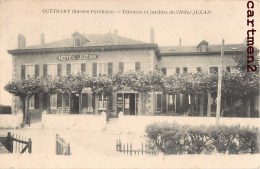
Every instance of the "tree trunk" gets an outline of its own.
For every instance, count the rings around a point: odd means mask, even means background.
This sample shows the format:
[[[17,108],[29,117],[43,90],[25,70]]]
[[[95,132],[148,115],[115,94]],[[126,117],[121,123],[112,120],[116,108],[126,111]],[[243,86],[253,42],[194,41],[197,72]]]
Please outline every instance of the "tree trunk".
[[[204,94],[199,95],[200,97],[200,101],[199,112],[200,110],[199,115],[201,116],[205,115],[204,114],[203,110],[204,112]]]
[[[138,115],[142,115],[142,111],[143,107],[142,109],[143,105],[142,104],[143,100],[143,96],[141,92],[139,92],[139,98],[138,102],[139,100],[138,107]]]
[[[47,110],[50,114],[50,95],[48,93],[47,98]]]
[[[250,97],[246,97],[246,116],[249,117],[250,117]]]
[[[109,107],[108,109],[109,105],[109,100],[110,102],[109,97],[108,95],[106,98],[107,99],[106,106],[106,120],[109,121],[109,117],[110,113],[109,112]]]
[[[148,93],[143,93],[143,115],[147,115],[146,108],[147,94]]]
[[[79,114],[82,114],[82,93],[80,91],[79,96]]]
[[[95,114],[98,115],[98,95],[95,94],[94,98],[95,96]]]
[[[28,96],[27,95],[26,99],[25,103],[26,101],[25,115],[25,124],[28,124],[29,120],[29,101],[30,97]]]
[[[26,103],[25,97],[20,97],[22,96],[19,97],[22,107],[23,118],[25,121],[25,106],[26,108],[25,101]]]
[[[62,93],[62,113],[65,114],[66,114],[66,110],[65,97],[65,93]]]
[[[190,95],[191,104],[190,107],[190,111],[192,112],[190,112],[192,116],[196,115],[194,113],[194,98],[195,96],[194,95]]]
[[[207,116],[210,117],[211,115],[211,93],[209,90],[207,93],[208,99],[207,112]]]

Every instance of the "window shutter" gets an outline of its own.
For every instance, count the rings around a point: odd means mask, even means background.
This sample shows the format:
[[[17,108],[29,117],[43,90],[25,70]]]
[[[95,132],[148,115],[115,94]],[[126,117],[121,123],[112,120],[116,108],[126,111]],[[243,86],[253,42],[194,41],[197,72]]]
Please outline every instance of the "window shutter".
[[[43,76],[47,76],[48,72],[47,73],[48,67],[47,63],[46,65],[45,63],[43,66]]]
[[[58,64],[57,67],[57,74],[58,76],[62,75],[62,64]]]
[[[110,62],[108,64],[108,72],[109,76],[111,74],[113,74],[113,64],[114,63]]]
[[[167,112],[167,104],[166,99],[167,101],[167,96],[168,95],[164,94],[162,96],[162,110],[163,112]]]
[[[39,65],[35,65],[35,77],[39,77]]]
[[[95,76],[97,76],[97,63],[93,63],[92,68],[92,74]]]
[[[108,110],[112,111],[113,109],[113,96],[111,95],[109,96],[108,97]]]
[[[66,67],[66,72],[67,74],[71,73],[71,64],[67,64]]]
[[[39,109],[39,94],[35,94],[34,97],[34,107],[35,109]]]
[[[87,109],[88,105],[88,93],[82,93],[82,108],[86,107]]]
[[[58,109],[60,107],[62,107],[62,95],[63,94],[59,93],[57,95],[57,105]]]
[[[44,93],[42,98],[43,100],[42,99],[43,105],[43,109],[47,109],[48,95],[45,93]]]
[[[124,72],[124,62],[119,62],[119,72],[120,70],[123,74]]]
[[[165,67],[162,67],[162,72],[165,76],[166,75],[167,71]]]
[[[85,74],[86,70],[86,63],[81,63],[81,72],[84,72]]]
[[[95,97],[96,96],[92,95],[92,106],[94,110],[95,108]],[[97,95],[96,97],[98,97]]]
[[[136,71],[140,71],[141,69],[141,63],[139,62],[135,62],[135,69]]]
[[[25,79],[25,65],[21,65],[21,79]]]
[[[183,67],[183,73],[188,73],[188,68],[187,67]]]

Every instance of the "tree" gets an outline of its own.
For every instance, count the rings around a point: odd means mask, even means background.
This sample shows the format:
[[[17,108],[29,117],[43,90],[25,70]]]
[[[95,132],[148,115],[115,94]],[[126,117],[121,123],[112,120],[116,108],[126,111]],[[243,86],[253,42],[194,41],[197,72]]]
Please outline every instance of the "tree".
[[[81,114],[82,108],[82,90],[85,88],[91,87],[91,78],[86,74],[82,72],[80,73],[79,73],[75,75],[72,74],[70,79],[71,85],[70,84],[71,89],[70,89],[72,93],[77,93],[79,96],[79,114]]]
[[[31,78],[29,77],[28,79],[24,79],[24,80],[10,82],[6,85],[5,85],[4,89],[10,93],[14,95],[19,97],[21,102],[22,102],[23,117],[24,121],[25,119],[27,124],[28,122],[29,104],[29,100],[34,94],[41,93],[43,90],[41,83],[41,79],[36,77]]]
[[[158,91],[162,91],[163,89],[163,81],[162,79],[164,75],[163,74],[160,70],[155,70],[153,71],[149,71],[148,73],[140,72],[132,72],[132,71],[125,73],[121,83],[127,87],[129,87],[133,90],[138,92],[139,94],[139,103],[138,114],[146,114],[146,107],[147,97],[149,92]]]
[[[91,88],[92,94],[95,99],[95,114],[98,114],[98,96],[103,95],[105,97],[106,97],[107,102],[106,103],[106,108],[107,118],[109,117],[108,106],[108,99],[116,89],[113,82],[113,75],[100,75],[98,76],[92,76],[89,83],[89,87]]]

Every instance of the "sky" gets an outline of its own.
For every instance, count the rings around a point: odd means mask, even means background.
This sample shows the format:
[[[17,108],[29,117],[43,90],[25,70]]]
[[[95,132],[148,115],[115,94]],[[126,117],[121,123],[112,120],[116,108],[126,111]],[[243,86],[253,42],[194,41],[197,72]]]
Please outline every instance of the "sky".
[[[196,0],[190,1],[186,0],[180,1],[160,0],[162,1],[149,0],[140,0],[142,1],[132,0],[104,1],[100,0],[96,1],[70,0],[66,2],[62,0],[52,1],[49,0],[45,1],[41,0],[34,1],[30,0],[26,1],[22,1],[0,0],[0,104],[11,105],[11,95],[4,91],[3,87],[12,79],[12,62],[11,55],[7,54],[7,50],[17,48],[17,38],[19,34],[23,34],[26,38],[26,42],[27,46],[40,44],[40,40],[41,34],[45,34],[45,43],[70,37],[72,33],[76,31],[87,34],[99,34],[111,32],[117,30],[119,35],[146,42],[150,42],[150,28],[153,27],[155,31],[155,42],[160,46],[174,46],[179,45],[179,40],[181,37],[183,46],[190,45],[197,45],[200,41],[205,40],[212,44],[220,44],[223,38],[225,40],[225,44],[242,43],[246,35],[247,30],[251,28],[246,25],[247,21],[247,1],[237,0],[222,1]],[[254,17],[255,23],[254,27],[256,31],[255,41],[256,47],[260,48],[260,41],[258,33],[260,32],[260,22],[255,22],[260,20],[260,1],[254,1]],[[189,14],[170,14],[170,10],[177,12],[177,10],[187,10],[192,12],[195,10],[210,11],[210,14],[199,14],[195,15]],[[72,10],[101,10],[115,13],[109,14],[71,13]],[[70,10],[70,13],[44,13],[45,10],[50,11],[51,9],[60,10]],[[143,14],[125,14],[122,10],[129,11],[142,11]],[[157,14],[144,14],[147,11],[157,11]],[[168,14],[160,14],[161,10],[169,12]]]

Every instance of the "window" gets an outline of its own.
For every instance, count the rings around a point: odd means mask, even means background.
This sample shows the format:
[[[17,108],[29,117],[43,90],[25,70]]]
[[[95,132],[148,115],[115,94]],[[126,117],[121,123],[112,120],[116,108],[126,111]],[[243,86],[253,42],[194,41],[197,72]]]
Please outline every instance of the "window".
[[[32,96],[29,100],[29,109],[34,109],[34,96]]]
[[[202,45],[200,48],[201,53],[202,52],[206,52],[207,50],[207,46],[206,45]]]
[[[124,72],[133,71],[135,71],[135,62],[124,62]]]
[[[227,66],[226,68],[227,72],[230,72],[231,70],[230,66]]]
[[[176,74],[180,74],[180,68],[178,67],[176,67]]]
[[[104,75],[108,74],[108,63],[98,63],[97,66],[97,74],[100,75]]]
[[[201,72],[202,70],[202,68],[201,67],[197,67],[197,72]]]
[[[72,63],[71,68],[71,73],[76,75],[76,74],[81,72],[81,64],[79,63]]]
[[[103,94],[101,95],[100,95],[98,99],[99,99],[98,106],[99,109],[106,109],[107,103],[107,99]]]
[[[218,67],[210,67],[210,73],[218,73]]]
[[[183,73],[187,73],[188,72],[188,68],[187,67],[183,67]]]
[[[189,67],[189,73],[196,73],[197,72],[197,68],[195,67]]]
[[[157,94],[156,97],[156,111],[162,111],[162,94]]]
[[[48,64],[48,75],[55,76],[57,75],[57,65],[55,64]]]
[[[81,39],[79,38],[74,38],[74,47],[80,47],[81,45]]]
[[[54,94],[50,96],[50,105],[51,109],[56,109],[57,107],[57,94]]]

